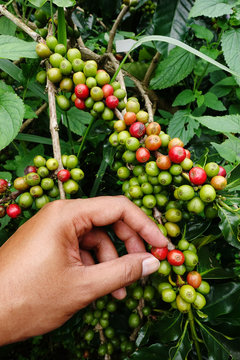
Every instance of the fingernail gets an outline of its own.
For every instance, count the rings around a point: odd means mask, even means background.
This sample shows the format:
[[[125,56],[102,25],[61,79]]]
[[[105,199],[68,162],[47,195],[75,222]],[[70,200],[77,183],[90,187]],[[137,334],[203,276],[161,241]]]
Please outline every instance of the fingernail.
[[[117,290],[113,292],[112,291],[112,296],[116,297],[115,298],[120,300],[126,297],[127,293],[126,294],[126,290],[125,288],[121,288]]]
[[[152,273],[157,271],[160,265],[160,263],[158,259],[157,259],[153,256],[152,256],[143,260],[142,265],[142,276],[146,276]]]

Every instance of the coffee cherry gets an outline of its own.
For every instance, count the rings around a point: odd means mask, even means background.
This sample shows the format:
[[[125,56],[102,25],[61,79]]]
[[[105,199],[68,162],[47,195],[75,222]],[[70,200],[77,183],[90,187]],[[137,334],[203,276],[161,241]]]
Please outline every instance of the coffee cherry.
[[[193,303],[195,301],[196,297],[196,292],[194,288],[190,285],[184,285],[180,288],[180,292],[179,293],[183,300],[184,300],[189,303]]]
[[[166,220],[174,223],[178,222],[182,220],[182,213],[179,209],[175,209],[173,208],[166,211],[165,216]]]
[[[168,201],[168,197],[165,195],[161,193],[159,194],[157,194],[155,195],[158,207],[162,208],[165,207]]]
[[[216,197],[216,192],[213,186],[206,184],[200,189],[199,194],[200,197],[202,201],[209,203],[214,201]]]
[[[191,154],[189,150],[185,149],[186,154],[186,158],[190,159],[191,158]]]
[[[169,172],[165,171],[161,171],[161,172],[158,176],[158,180],[160,184],[166,186],[171,184],[172,180],[172,176]]]
[[[11,204],[7,207],[6,211],[7,215],[11,218],[17,218],[21,213],[21,209],[19,205],[15,204]]]
[[[140,318],[138,314],[134,313],[132,313],[129,318],[128,323],[131,328],[137,328],[140,324]]]
[[[153,286],[149,285],[147,285],[144,289],[143,296],[144,300],[149,301],[150,301],[154,298],[155,292],[155,288]]]
[[[165,302],[169,303],[173,302],[176,298],[176,292],[172,289],[164,289],[162,292],[162,300]]]
[[[76,107],[81,110],[84,110],[86,108],[84,100],[77,98],[76,97],[75,103],[74,101]]]
[[[30,193],[28,192],[24,192],[26,193],[21,194],[19,198],[19,201],[18,202],[20,207],[26,209],[24,208],[29,208],[33,203],[33,199]]]
[[[185,301],[179,294],[176,298],[176,302],[177,308],[181,313],[185,313],[189,312],[191,308],[191,304],[190,303]]]
[[[219,171],[217,175],[225,177],[226,175],[226,170],[223,168],[225,167],[219,166]]]
[[[161,126],[156,122],[151,122],[146,128],[146,133],[148,136],[151,135],[159,135],[161,131]]]
[[[73,88],[73,82],[71,78],[65,78],[60,82],[59,86],[62,91],[71,92]]]
[[[194,267],[196,266],[198,262],[198,258],[197,254],[189,250],[187,250],[183,252],[185,259],[185,265],[188,267]]]
[[[48,70],[47,73],[48,78],[51,82],[56,83],[60,82],[62,79],[62,74],[59,68],[52,68]]]
[[[204,295],[207,295],[210,291],[210,287],[209,283],[203,280],[202,281],[200,285],[197,289],[197,291]]]
[[[66,162],[66,167],[70,169],[74,169],[78,164],[78,160],[77,156],[73,155],[69,155]]]
[[[162,260],[166,259],[168,253],[168,249],[167,247],[161,248],[156,247],[152,247],[151,250],[152,255],[156,257],[158,260]]]
[[[157,135],[151,135],[147,136],[147,137],[145,141],[145,145],[148,150],[153,151],[158,150],[161,145],[161,140],[159,136]]]
[[[51,55],[49,59],[50,63],[53,67],[54,68],[59,68],[60,64],[61,63],[63,59],[62,55],[58,54],[59,53],[55,53]]]
[[[158,284],[158,288],[157,286],[158,292],[161,296],[162,294],[162,292],[166,289],[172,289],[172,285],[168,282],[160,282],[162,283]]]
[[[212,177],[216,176],[217,174],[218,176],[219,168],[218,164],[214,162],[209,162],[211,163],[207,163],[204,168],[205,172],[206,172],[207,176]]]
[[[48,36],[47,36],[46,40],[46,44],[50,50],[54,51],[55,48],[58,43],[57,38],[55,36],[51,35],[50,35]]]
[[[43,195],[43,190],[41,186],[37,185],[30,188],[30,195],[35,198],[37,198]]]
[[[38,72],[36,76],[36,81],[43,85],[46,83],[47,74],[46,71],[42,70],[43,71]]]
[[[133,137],[140,138],[145,134],[146,130],[145,125],[140,122],[135,122],[130,126],[129,131],[130,133]]]
[[[48,176],[49,174],[49,170],[44,166],[42,166],[38,168],[37,173],[41,178],[44,178]]]
[[[36,51],[37,55],[43,59],[47,58],[51,55],[51,51],[47,45],[43,43],[38,43],[36,46]]]
[[[192,168],[189,173],[189,177],[191,182],[196,185],[200,185],[204,184],[207,179],[207,175],[204,169],[200,168],[202,167],[197,167]]]
[[[185,149],[180,146],[174,146],[170,148],[168,155],[171,161],[175,163],[180,163],[185,159],[186,155]]]
[[[118,105],[119,101],[117,97],[113,95],[111,95],[106,98],[106,103],[107,107],[111,109],[115,109]]]
[[[133,124],[137,119],[136,114],[133,112],[127,112],[124,114],[124,118],[125,124],[129,126]]]
[[[193,188],[189,185],[184,185],[180,186],[177,190],[177,194],[179,199],[182,200],[186,201],[191,200],[194,196],[194,192]]]
[[[193,161],[190,159],[186,157],[180,164],[183,170],[188,171],[192,168],[193,164]]]
[[[71,179],[69,179],[69,180],[63,183],[63,185],[64,191],[68,194],[73,194],[77,193],[78,189],[79,191],[79,186],[76,181],[75,181]]]
[[[183,264],[185,260],[184,253],[183,253],[179,250],[174,249],[174,250],[169,251],[167,255],[167,259],[170,264],[176,266],[182,265]]]
[[[80,99],[86,99],[89,95],[89,91],[88,87],[84,84],[77,84],[75,88],[75,92],[76,96]]]
[[[114,97],[115,95],[118,99],[119,100],[123,100],[125,97],[127,95],[125,90],[123,89],[118,89],[114,91]]]
[[[58,53],[62,55],[63,56],[65,55],[67,50],[64,44],[57,44],[54,50],[56,54],[57,53]]]
[[[24,174],[27,175],[28,173],[35,172],[36,174],[37,170],[35,166],[27,166],[24,170]]]
[[[72,63],[75,59],[81,59],[81,54],[79,50],[75,48],[70,48],[67,52],[67,56],[68,60]]]
[[[81,84],[85,84],[86,80],[86,78],[83,72],[79,71],[77,73],[76,71],[73,75],[73,81],[75,85]]]
[[[58,187],[55,185],[54,185],[52,189],[47,192],[49,193],[47,193],[50,197],[54,198],[58,197],[60,192],[59,191]]]
[[[24,191],[28,189],[29,187],[28,183],[27,182],[25,177],[19,177],[14,180],[14,184],[13,185],[16,190],[19,190]]]
[[[130,175],[130,170],[126,167],[120,167],[117,172],[117,176],[121,179],[123,180],[127,179]]]
[[[97,82],[99,86],[104,86],[104,85],[109,83],[110,82],[110,78],[109,74],[106,71],[102,70],[103,71],[98,70],[98,71],[95,78],[96,78]]]
[[[168,144],[168,149],[170,150],[172,148],[177,146],[178,147],[183,147],[184,145],[182,141],[178,138],[174,138],[170,140]],[[185,153],[186,155],[186,151],[185,149]]]
[[[0,205],[0,218],[3,218],[6,214],[6,210],[4,206]]]
[[[51,158],[47,160],[46,163],[46,167],[51,171],[57,170],[58,166],[59,166],[58,162],[55,158]]]
[[[195,289],[199,287],[202,281],[201,275],[196,271],[192,271],[188,273],[187,277],[187,281],[189,285],[191,285],[194,289],[195,287]]]
[[[225,177],[217,175],[219,176],[216,176],[212,177],[210,184],[211,182],[211,185],[215,188],[213,189],[219,190],[223,190],[227,185],[227,181]]]
[[[204,209],[205,205],[202,200],[198,197],[194,197],[194,198],[190,200],[187,204],[187,208],[190,213],[200,214]]]
[[[204,296],[200,293],[197,292],[196,294],[196,298],[193,304],[193,305],[196,309],[201,310],[206,304],[206,300]]]
[[[38,155],[34,157],[33,161],[35,166],[39,168],[39,167],[44,166],[45,166],[46,162],[46,160],[43,156],[39,155]]]
[[[168,262],[167,260],[164,260],[160,262],[160,266],[158,270],[158,273],[165,276],[169,275],[169,274],[171,271],[171,266]]]
[[[40,176],[36,173],[32,172],[34,173],[31,173],[27,174],[26,179],[27,184],[31,186],[34,186],[39,184],[41,179],[40,180]]]
[[[108,98],[106,97],[113,95],[114,91],[113,87],[109,84],[105,84],[102,88],[104,98]]]
[[[41,185],[42,189],[46,191],[47,191],[51,190],[54,186],[54,182],[53,179],[49,178],[44,178],[43,180],[42,178]]]
[[[111,339],[115,336],[115,332],[113,328],[111,327],[107,327],[104,332],[105,336],[109,339]]]
[[[217,217],[218,213],[218,210],[214,207],[211,205],[207,205],[209,206],[205,207],[204,211],[205,217],[209,219],[213,219]]]
[[[56,96],[57,103],[60,108],[61,109],[65,111],[69,109],[70,105],[70,101],[63,95],[58,95],[60,96]]]
[[[173,264],[172,269],[176,274],[181,276],[184,275],[185,271],[186,273],[186,268],[184,264],[176,266],[174,266]]]
[[[150,153],[148,149],[142,147],[140,148],[136,151],[136,158],[138,162],[143,163],[147,162],[148,161],[150,157]]]
[[[169,157],[170,156],[165,155],[161,155],[157,157],[156,163],[159,169],[164,170],[168,170],[171,166],[171,161]]]
[[[136,114],[139,112],[140,108],[140,104],[137,102],[132,100],[128,100],[126,104],[126,111],[129,112],[134,112]]]
[[[71,178],[76,181],[79,181],[83,179],[84,177],[84,172],[79,168],[73,168],[72,170],[71,168],[70,175],[71,173]]]
[[[0,179],[0,194],[6,192],[6,191],[8,188],[8,182],[4,179]]]

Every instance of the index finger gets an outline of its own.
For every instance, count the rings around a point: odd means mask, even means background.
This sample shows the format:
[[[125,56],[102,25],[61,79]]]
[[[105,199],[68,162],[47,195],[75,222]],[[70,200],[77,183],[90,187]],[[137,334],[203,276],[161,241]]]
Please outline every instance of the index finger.
[[[147,242],[152,245],[158,247],[165,247],[168,245],[169,241],[162,233],[154,222],[140,209],[133,203],[124,196],[105,196],[94,198],[86,199],[66,200],[64,208],[64,220],[68,223],[72,223],[75,228],[76,234],[78,237],[91,230],[95,226],[100,227],[115,223],[120,219],[124,222],[137,233]]]

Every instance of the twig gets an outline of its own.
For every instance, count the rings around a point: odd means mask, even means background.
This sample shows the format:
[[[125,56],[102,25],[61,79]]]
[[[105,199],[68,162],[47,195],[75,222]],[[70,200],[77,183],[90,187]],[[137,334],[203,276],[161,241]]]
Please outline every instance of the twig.
[[[109,40],[107,50],[108,53],[112,53],[113,43],[117,29],[119,25],[122,20],[122,19],[127,12],[129,8],[128,6],[124,6],[118,16],[114,23],[114,24],[111,30],[110,31],[109,36]]]
[[[151,76],[157,65],[160,58],[160,53],[158,52],[157,51],[151,62],[148,68],[144,78],[143,83],[146,86],[148,86],[150,81]]]
[[[22,125],[20,129],[20,132],[22,132],[26,129],[25,128],[29,126],[30,124],[35,118],[29,118],[31,119],[27,119]],[[44,103],[41,107],[36,110],[36,115],[39,116],[47,107],[47,103]]]
[[[120,111],[116,108],[115,108],[114,112],[116,116],[119,120],[123,120],[123,117]]]
[[[152,106],[152,104],[147,93],[147,91],[144,87],[140,81],[130,74],[128,72],[126,75],[132,79],[139,91],[145,102],[145,104],[147,111],[149,115],[149,119],[148,122],[153,122],[154,120]]]
[[[16,199],[23,191],[19,190],[15,191],[11,193],[7,196],[3,197],[5,198],[0,199],[0,204],[3,204]]]
[[[10,20],[20,28],[31,37],[34,41],[38,41],[45,42],[45,40],[38,34],[34,31],[28,26],[20,19],[15,16],[10,12],[2,5],[0,5],[0,14],[4,15],[6,17]]]
[[[157,220],[159,224],[162,224],[162,215],[160,211],[155,207],[153,209],[153,217]]]

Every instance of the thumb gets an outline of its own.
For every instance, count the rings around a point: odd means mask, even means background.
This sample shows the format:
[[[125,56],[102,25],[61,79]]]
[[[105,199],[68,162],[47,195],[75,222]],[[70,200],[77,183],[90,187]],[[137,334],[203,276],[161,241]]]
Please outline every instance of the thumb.
[[[81,275],[78,271],[78,293],[76,299],[83,300],[88,304],[96,299],[126,286],[137,280],[141,277],[149,275],[159,269],[160,261],[150,254],[146,253],[135,253],[133,254],[129,254],[113,260],[104,262],[96,265],[80,267]]]

